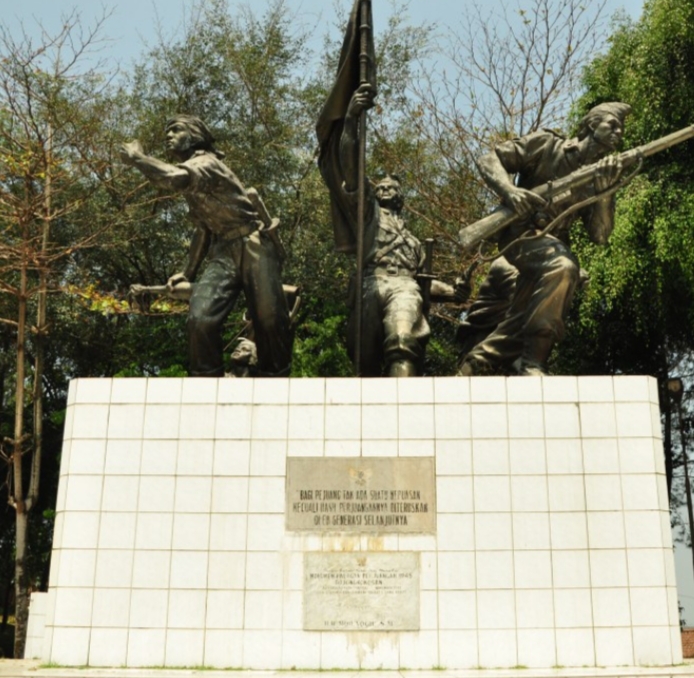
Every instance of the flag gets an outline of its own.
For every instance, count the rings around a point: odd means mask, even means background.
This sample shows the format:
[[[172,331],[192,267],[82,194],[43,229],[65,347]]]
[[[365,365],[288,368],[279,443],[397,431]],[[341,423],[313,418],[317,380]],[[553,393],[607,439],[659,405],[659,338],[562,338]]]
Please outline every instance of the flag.
[[[361,83],[360,62],[362,47],[362,37],[366,38],[365,53],[368,58],[367,81],[376,90],[376,75],[373,33],[372,6],[371,0],[355,0],[347,27],[341,52],[335,82],[320,114],[316,127],[317,135],[320,147],[319,166],[322,175],[330,191],[331,199],[331,209],[336,251],[354,253],[356,246],[355,224],[340,196],[343,191],[343,181],[340,169],[339,156],[339,146],[346,112],[351,98]],[[368,20],[368,32],[363,37],[360,30],[361,10],[365,4]]]

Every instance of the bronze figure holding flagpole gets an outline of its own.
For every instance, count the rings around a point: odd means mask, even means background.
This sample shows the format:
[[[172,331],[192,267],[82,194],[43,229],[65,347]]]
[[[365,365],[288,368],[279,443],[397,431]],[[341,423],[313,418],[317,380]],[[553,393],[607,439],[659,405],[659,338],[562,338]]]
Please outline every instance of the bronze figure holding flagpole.
[[[425,260],[424,251],[418,239],[405,228],[402,212],[404,201],[400,180],[395,176],[387,176],[373,187],[368,180],[365,169],[366,132],[366,112],[373,106],[377,90],[376,86],[371,5],[370,0],[355,0],[342,49],[336,81],[318,120],[317,133],[320,145],[319,168],[330,193],[336,251],[357,255],[357,270],[351,284],[352,306],[348,330],[348,347],[358,376],[382,376],[408,377],[422,374],[424,353],[430,332],[425,314],[420,280]],[[433,300],[455,300],[454,288],[424,275]]]

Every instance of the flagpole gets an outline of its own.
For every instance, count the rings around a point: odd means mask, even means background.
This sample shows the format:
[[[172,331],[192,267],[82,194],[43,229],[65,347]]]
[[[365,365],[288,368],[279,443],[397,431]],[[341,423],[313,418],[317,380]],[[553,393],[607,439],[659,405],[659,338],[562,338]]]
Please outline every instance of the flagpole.
[[[362,110],[359,119],[358,189],[357,253],[356,285],[357,289],[355,315],[356,313],[354,366],[356,376],[361,376],[362,333],[363,317],[364,246],[365,216],[366,152],[367,110]],[[369,6],[370,0],[361,0],[359,18],[360,42],[360,52],[359,56],[360,68],[359,79],[361,84],[369,83],[369,52],[368,48],[370,32],[372,28],[369,23]]]

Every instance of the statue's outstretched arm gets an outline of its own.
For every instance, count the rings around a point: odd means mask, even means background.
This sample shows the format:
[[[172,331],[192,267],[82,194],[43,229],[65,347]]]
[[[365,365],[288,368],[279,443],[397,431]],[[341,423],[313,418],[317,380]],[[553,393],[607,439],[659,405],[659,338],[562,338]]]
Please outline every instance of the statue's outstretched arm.
[[[191,177],[185,169],[159,160],[145,154],[139,141],[136,140],[122,145],[120,151],[121,160],[125,163],[136,168],[148,179],[153,183],[163,188],[180,191],[188,187],[191,181]]]

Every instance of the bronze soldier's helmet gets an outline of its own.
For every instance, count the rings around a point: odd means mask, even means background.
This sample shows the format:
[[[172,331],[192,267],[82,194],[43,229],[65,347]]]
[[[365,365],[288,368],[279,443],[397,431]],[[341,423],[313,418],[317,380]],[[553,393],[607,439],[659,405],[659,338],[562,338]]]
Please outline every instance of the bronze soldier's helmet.
[[[589,135],[594,126],[606,115],[612,115],[619,119],[623,125],[626,117],[631,113],[632,107],[628,104],[621,102],[606,102],[595,106],[584,116],[580,123],[577,135],[578,139],[582,139]]]

